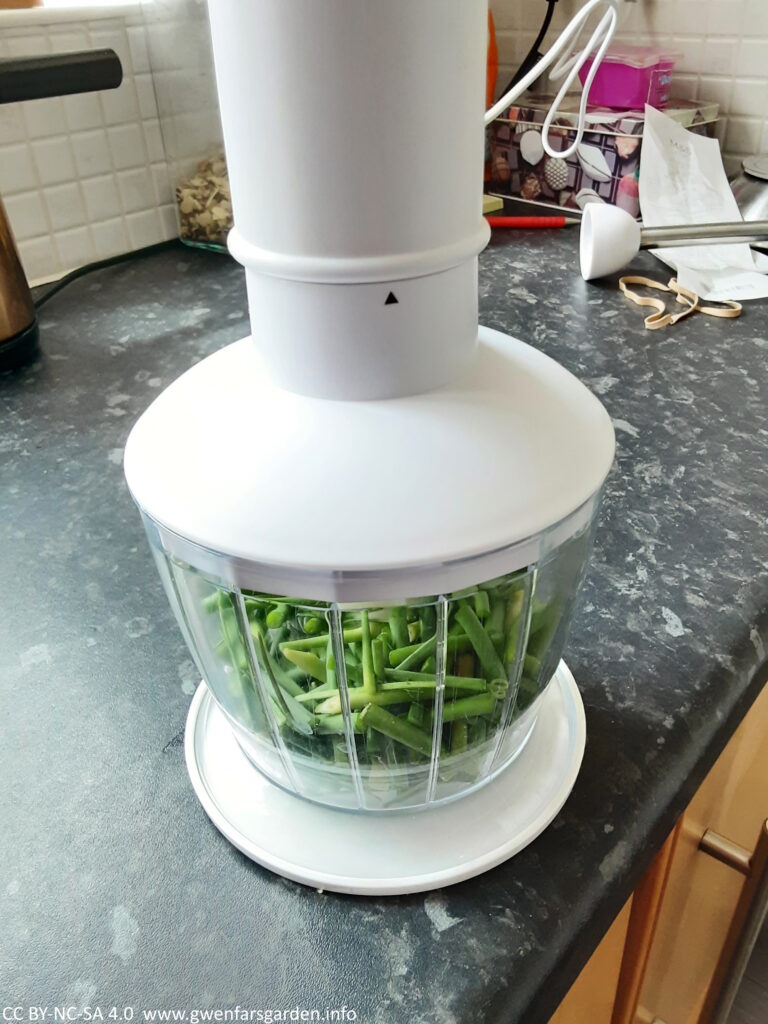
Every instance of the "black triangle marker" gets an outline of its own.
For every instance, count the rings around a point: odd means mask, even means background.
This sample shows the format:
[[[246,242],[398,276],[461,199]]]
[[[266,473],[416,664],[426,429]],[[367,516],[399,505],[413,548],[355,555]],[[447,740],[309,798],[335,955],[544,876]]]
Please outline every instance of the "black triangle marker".
[[[393,292],[390,291],[386,299],[385,304],[386,305],[399,304],[399,301]]]

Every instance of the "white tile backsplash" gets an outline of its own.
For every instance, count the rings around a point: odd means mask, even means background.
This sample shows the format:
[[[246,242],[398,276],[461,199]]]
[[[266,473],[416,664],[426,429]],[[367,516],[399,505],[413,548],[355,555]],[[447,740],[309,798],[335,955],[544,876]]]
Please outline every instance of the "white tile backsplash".
[[[745,36],[750,36],[754,37],[758,35],[768,36],[768,4],[763,0],[744,0],[742,17],[741,30]]]
[[[117,253],[128,251],[130,246],[125,220],[121,217],[91,223],[91,230],[96,252],[96,258],[100,259],[108,257]]]
[[[51,268],[60,266],[58,252],[52,254],[51,250],[55,247],[52,236],[46,235],[27,239],[19,238],[18,231],[16,235],[20,257],[28,279],[32,282],[49,279],[54,272]]]
[[[4,204],[9,218],[13,221],[19,221],[28,225],[31,234],[42,236],[48,232],[49,226],[40,191],[29,191],[6,197]]]
[[[28,136],[33,139],[59,135],[66,130],[63,99],[58,97],[43,99],[24,105],[23,116]]]
[[[27,191],[37,183],[32,157],[31,148],[27,142],[3,146],[0,156],[0,193],[6,198],[15,193]],[[22,229],[22,238],[27,233]]]
[[[102,126],[104,122],[104,117],[98,94],[93,92],[80,95],[70,96],[63,98],[67,128],[73,133],[95,128]],[[24,106],[29,111],[35,103],[29,103]]]
[[[725,149],[730,152],[739,153],[749,153],[758,152],[761,144],[762,123],[759,119],[729,116],[725,136]]]
[[[113,47],[123,61],[124,83],[116,90],[0,106],[0,187],[26,272],[31,281],[51,279],[80,265],[173,237],[176,233],[175,215],[148,58],[144,23],[138,5],[103,11],[40,8],[26,12],[0,12],[0,58]]]
[[[737,173],[743,157],[757,151],[768,151],[768,0],[638,0],[634,3],[623,2],[617,40],[635,43],[655,43],[681,52],[674,78],[673,95],[679,98],[717,101],[720,105],[722,122],[717,133],[723,141],[724,162],[729,173]],[[544,0],[490,0],[497,27],[500,61],[499,88],[505,86],[530,45],[530,33],[539,27],[545,7]],[[581,5],[582,0],[560,0],[545,45],[551,42]]]
[[[742,17],[745,4],[745,0],[719,0],[706,4],[702,12],[704,14],[703,29],[708,37],[715,37],[719,35],[732,35],[741,33]],[[702,26],[702,20],[698,19],[697,24]]]
[[[36,140],[31,143],[34,161],[39,182],[44,187],[74,180],[77,177],[70,136],[61,135],[55,137]]]
[[[93,244],[90,231],[88,226],[81,226],[65,231],[57,232],[55,237],[58,254],[62,266],[77,267],[85,264],[92,260]]]
[[[160,221],[158,208],[146,209],[127,215],[126,220],[130,241],[132,248],[139,248],[152,244],[158,233]]]
[[[149,160],[152,163],[156,163],[165,159],[165,153],[159,119],[153,118],[142,122],[143,134]]]
[[[4,149],[7,145],[26,140],[26,129],[22,105],[18,103],[0,104],[0,148]]]
[[[106,129],[98,128],[90,131],[75,133],[71,136],[71,140],[78,175],[81,180],[92,176],[99,175],[112,170],[113,166]]]
[[[117,173],[118,185],[124,213],[134,213],[154,207],[156,203],[152,178],[150,168],[145,166]]]
[[[764,117],[768,111],[768,79],[749,79],[737,77],[733,80],[729,106],[729,113],[735,115],[749,115],[758,118]]]
[[[44,189],[45,200],[51,227],[56,232],[69,229],[87,222],[80,183],[75,181]]]
[[[146,166],[147,162],[147,155],[144,143],[144,136],[139,123],[133,122],[112,127],[107,130],[107,139],[108,147],[115,169],[120,170],[137,167]]]
[[[89,178],[82,183],[87,217],[91,223],[112,219],[117,211],[122,211],[116,177],[113,173]]]

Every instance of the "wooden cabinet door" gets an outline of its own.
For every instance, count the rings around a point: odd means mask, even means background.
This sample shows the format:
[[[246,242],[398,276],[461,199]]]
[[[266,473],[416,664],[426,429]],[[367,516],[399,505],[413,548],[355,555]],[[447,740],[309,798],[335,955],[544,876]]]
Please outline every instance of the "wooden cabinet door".
[[[630,899],[616,918],[551,1019],[549,1024],[611,1024],[616,989],[619,976],[630,914],[632,900]]]
[[[700,851],[698,845],[705,830],[712,829],[751,851],[754,847],[761,825],[768,815],[768,690],[766,686],[690,803],[679,824],[674,855],[640,995],[636,1024],[658,1018],[669,1024],[697,1024],[709,984],[722,949],[744,880],[737,872]]]

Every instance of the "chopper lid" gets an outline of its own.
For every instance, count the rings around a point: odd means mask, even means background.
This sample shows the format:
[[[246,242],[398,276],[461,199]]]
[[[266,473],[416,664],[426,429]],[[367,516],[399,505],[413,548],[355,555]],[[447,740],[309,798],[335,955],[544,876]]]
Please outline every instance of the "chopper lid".
[[[611,420],[601,403],[573,375],[543,353],[498,332],[481,327],[475,356],[461,379],[432,392],[388,400],[338,401],[307,397],[277,388],[265,373],[250,337],[232,344],[192,367],[159,395],[134,426],[125,449],[125,475],[136,503],[160,528],[164,545],[183,560],[257,590],[324,600],[385,600],[451,591],[533,563],[548,546],[564,541],[589,521],[593,500],[612,465],[615,443]]]

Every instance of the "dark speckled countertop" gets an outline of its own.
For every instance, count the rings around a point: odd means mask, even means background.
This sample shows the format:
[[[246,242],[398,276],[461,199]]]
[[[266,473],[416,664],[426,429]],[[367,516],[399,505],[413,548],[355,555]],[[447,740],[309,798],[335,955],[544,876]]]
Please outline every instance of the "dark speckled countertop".
[[[139,519],[122,479],[122,450],[130,426],[158,391],[200,358],[248,332],[243,272],[225,257],[177,248],[83,278],[53,298],[41,314],[43,356],[24,372],[0,378],[0,685],[3,713],[0,754],[0,989],[3,1004],[121,1007],[151,1008],[355,1008],[362,1024],[464,1024],[471,1021],[539,1023],[547,1020],[757,693],[768,637],[768,320],[765,304],[750,303],[739,321],[694,317],[665,332],[644,332],[641,311],[617,294],[615,280],[588,286],[576,274],[576,235],[541,231],[493,244],[481,260],[482,321],[532,342],[566,365],[603,399],[617,427],[618,455],[609,483],[594,558],[566,656],[584,695],[589,732],[585,760],[573,794],[554,824],[522,854],[484,876],[426,897],[373,900],[322,895],[272,876],[237,853],[209,823],[187,780],[180,734],[197,677],[160,586]],[[664,278],[663,267],[645,255],[637,263]]]

